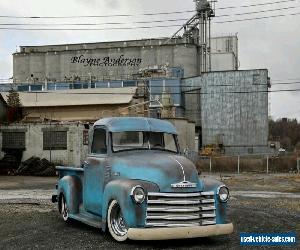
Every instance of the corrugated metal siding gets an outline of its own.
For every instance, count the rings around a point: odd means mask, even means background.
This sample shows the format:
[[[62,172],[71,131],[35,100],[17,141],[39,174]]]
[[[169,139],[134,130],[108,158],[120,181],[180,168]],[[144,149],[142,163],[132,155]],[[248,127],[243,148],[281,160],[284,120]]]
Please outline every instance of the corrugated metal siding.
[[[203,141],[203,145],[215,143],[223,143],[226,148],[226,153],[259,153],[267,150],[268,130],[268,85],[268,70],[250,70],[248,71],[235,71],[206,73],[198,77],[185,79],[183,82],[183,91],[189,91],[201,88],[201,113],[197,113],[200,108],[192,105],[188,108],[194,112],[194,117],[201,119]]]

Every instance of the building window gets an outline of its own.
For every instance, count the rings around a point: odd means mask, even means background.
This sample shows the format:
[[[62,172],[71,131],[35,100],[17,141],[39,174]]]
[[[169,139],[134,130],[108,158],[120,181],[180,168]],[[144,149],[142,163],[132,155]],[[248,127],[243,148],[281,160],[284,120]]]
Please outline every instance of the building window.
[[[90,130],[86,129],[84,130],[83,131],[83,145],[88,145],[89,143],[89,131]]]
[[[67,131],[43,131],[43,150],[67,150]]]
[[[2,150],[19,149],[25,149],[25,132],[3,132],[2,135]]]
[[[106,136],[106,130],[102,129],[95,129],[94,132],[93,137],[93,141],[91,151],[91,153],[96,154],[105,154],[107,153]]]

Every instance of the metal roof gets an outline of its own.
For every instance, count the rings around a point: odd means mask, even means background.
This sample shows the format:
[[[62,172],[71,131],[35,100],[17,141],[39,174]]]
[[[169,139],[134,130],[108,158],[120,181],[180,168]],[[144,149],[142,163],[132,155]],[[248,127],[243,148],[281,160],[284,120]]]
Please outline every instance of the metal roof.
[[[130,87],[128,88],[110,88],[88,89],[73,90],[36,92],[19,92],[19,95],[22,107],[42,107],[65,106],[71,106],[94,105],[99,105],[122,104],[126,104],[130,103],[134,96],[136,92],[137,87]],[[8,92],[2,92],[1,95],[6,103],[8,98]]]
[[[116,117],[114,118],[105,118],[98,121],[93,125],[96,126],[106,126],[110,132],[134,131],[160,132],[163,132],[173,134],[177,134],[177,131],[173,124],[167,121],[157,119],[140,117]]]

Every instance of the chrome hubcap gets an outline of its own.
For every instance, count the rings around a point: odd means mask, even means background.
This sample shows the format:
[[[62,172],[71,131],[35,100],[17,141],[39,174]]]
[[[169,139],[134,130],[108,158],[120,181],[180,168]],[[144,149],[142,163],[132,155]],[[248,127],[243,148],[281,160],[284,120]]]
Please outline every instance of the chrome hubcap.
[[[68,212],[66,204],[64,198],[62,200],[62,209],[61,209],[62,211],[62,215],[64,220],[66,221],[68,218]]]
[[[110,217],[111,223],[112,228],[115,234],[119,236],[123,236],[127,234],[128,229],[125,223],[120,207],[118,204],[115,204],[113,208],[112,209]]]

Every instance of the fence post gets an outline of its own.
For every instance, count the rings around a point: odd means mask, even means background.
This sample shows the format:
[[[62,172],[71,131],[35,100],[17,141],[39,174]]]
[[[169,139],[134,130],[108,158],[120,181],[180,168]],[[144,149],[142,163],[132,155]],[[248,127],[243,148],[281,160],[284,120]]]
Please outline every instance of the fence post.
[[[240,155],[238,155],[238,175],[240,172]]]
[[[210,157],[210,172],[212,172],[212,157]]]
[[[269,156],[267,156],[267,175],[269,172]]]

